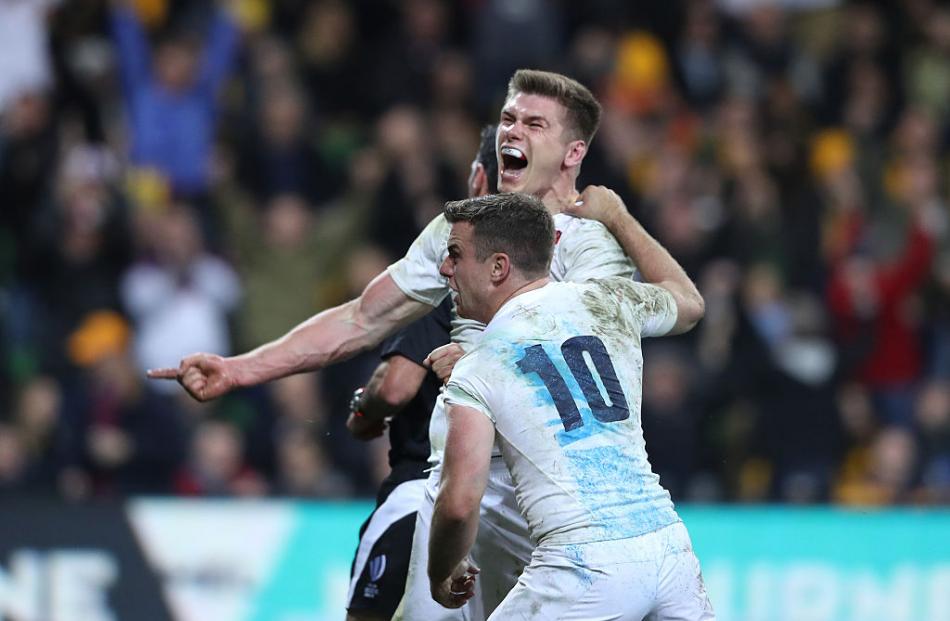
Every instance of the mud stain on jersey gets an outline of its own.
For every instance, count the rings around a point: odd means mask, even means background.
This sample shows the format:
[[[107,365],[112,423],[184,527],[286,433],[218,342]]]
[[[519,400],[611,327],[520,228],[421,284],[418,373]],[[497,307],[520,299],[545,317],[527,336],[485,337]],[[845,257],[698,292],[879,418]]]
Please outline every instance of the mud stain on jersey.
[[[594,319],[592,329],[596,335],[605,338],[614,338],[618,337],[639,340],[639,331],[637,325],[622,310],[620,300],[627,294],[619,279],[614,279],[609,282],[603,281],[590,281],[594,288],[583,291],[581,299],[583,304]],[[609,285],[619,286],[621,290],[613,288]]]
[[[641,335],[646,326],[656,324],[658,319],[676,316],[675,301],[668,291],[658,286],[619,278],[589,281],[593,288],[585,290],[582,296],[582,302],[597,322],[594,329],[598,331],[598,336],[617,339],[633,339],[639,348]]]

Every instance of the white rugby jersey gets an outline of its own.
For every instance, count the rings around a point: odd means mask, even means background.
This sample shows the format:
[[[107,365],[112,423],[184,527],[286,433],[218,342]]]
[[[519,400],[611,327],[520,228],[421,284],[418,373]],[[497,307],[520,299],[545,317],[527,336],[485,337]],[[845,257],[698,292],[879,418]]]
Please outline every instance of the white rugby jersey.
[[[662,287],[632,281],[627,278],[610,278],[583,283],[552,283],[509,300],[488,325],[476,347],[458,361],[445,391],[445,403],[471,407],[485,414],[495,424],[497,444],[512,475],[517,501],[529,524],[532,540],[549,544],[570,544],[613,540],[642,535],[679,521],[668,492],[661,486],[648,461],[641,425],[642,336],[664,335],[673,327],[678,312],[672,295]]]
[[[606,227],[598,221],[574,217],[564,214],[555,214],[554,219],[557,238],[551,269],[551,278],[556,281],[582,282],[595,278],[619,277],[632,278],[635,270],[632,262]],[[389,267],[388,272],[398,287],[410,298],[437,307],[450,291],[448,280],[438,272],[448,254],[447,245],[451,225],[441,213],[431,221],[415,240],[404,257]],[[477,343],[485,326],[479,322],[458,317],[453,306],[451,333],[452,341],[460,344],[467,352]],[[436,404],[430,423],[430,439],[431,453],[429,462],[437,466],[441,461],[447,429],[441,401]]]

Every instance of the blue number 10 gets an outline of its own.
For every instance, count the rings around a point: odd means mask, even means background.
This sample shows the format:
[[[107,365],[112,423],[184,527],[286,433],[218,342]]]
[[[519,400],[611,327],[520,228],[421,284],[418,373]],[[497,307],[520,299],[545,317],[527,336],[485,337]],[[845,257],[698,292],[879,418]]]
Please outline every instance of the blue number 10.
[[[629,411],[623,391],[604,343],[596,336],[578,336],[566,340],[561,347],[562,355],[575,380],[581,389],[595,419],[603,423],[619,421],[629,418]],[[571,431],[583,425],[583,420],[565,380],[541,345],[533,345],[525,350],[525,356],[516,363],[520,371],[525,374],[535,373],[539,376],[550,394],[566,431]],[[586,351],[611,401],[608,405],[584,357]]]

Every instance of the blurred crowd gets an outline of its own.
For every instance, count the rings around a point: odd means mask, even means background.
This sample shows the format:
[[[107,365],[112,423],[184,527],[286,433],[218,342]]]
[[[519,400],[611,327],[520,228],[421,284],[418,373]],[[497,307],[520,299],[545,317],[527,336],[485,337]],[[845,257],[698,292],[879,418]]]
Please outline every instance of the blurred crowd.
[[[881,2],[684,2],[449,0],[0,0],[0,496],[53,495],[76,501],[133,494],[343,498],[372,495],[386,468],[386,439],[363,445],[345,432],[346,404],[378,362],[374,351],[316,374],[295,376],[205,405],[193,402],[173,383],[145,380],[144,369],[171,365],[190,352],[239,353],[276,337],[316,312],[351,298],[404,250],[445,201],[462,197],[482,125],[496,120],[509,75],[520,66],[562,71],[590,86],[606,107],[602,126],[582,170],[581,184],[607,184],[685,267],[706,297],[706,319],[689,335],[645,343],[643,422],[652,463],[676,501],[833,503],[863,505],[950,503],[950,8],[932,0]]]

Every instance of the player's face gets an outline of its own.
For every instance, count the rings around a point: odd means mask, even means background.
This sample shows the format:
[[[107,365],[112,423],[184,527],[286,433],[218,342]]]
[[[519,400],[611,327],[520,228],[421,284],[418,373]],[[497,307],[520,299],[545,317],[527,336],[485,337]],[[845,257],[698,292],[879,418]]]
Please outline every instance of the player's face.
[[[496,137],[496,151],[499,169],[499,192],[520,192],[537,195],[542,195],[551,189],[563,169],[571,140],[569,132],[565,131],[566,109],[553,98],[532,94],[517,93],[506,101],[502,110]]]
[[[473,238],[473,225],[467,222],[458,222],[453,224],[448,241],[448,255],[440,268],[440,273],[449,280],[450,288],[456,292],[456,309],[460,317],[485,321],[484,309],[487,305],[486,295],[490,290],[491,257],[486,257],[485,261],[479,261],[476,255]]]

